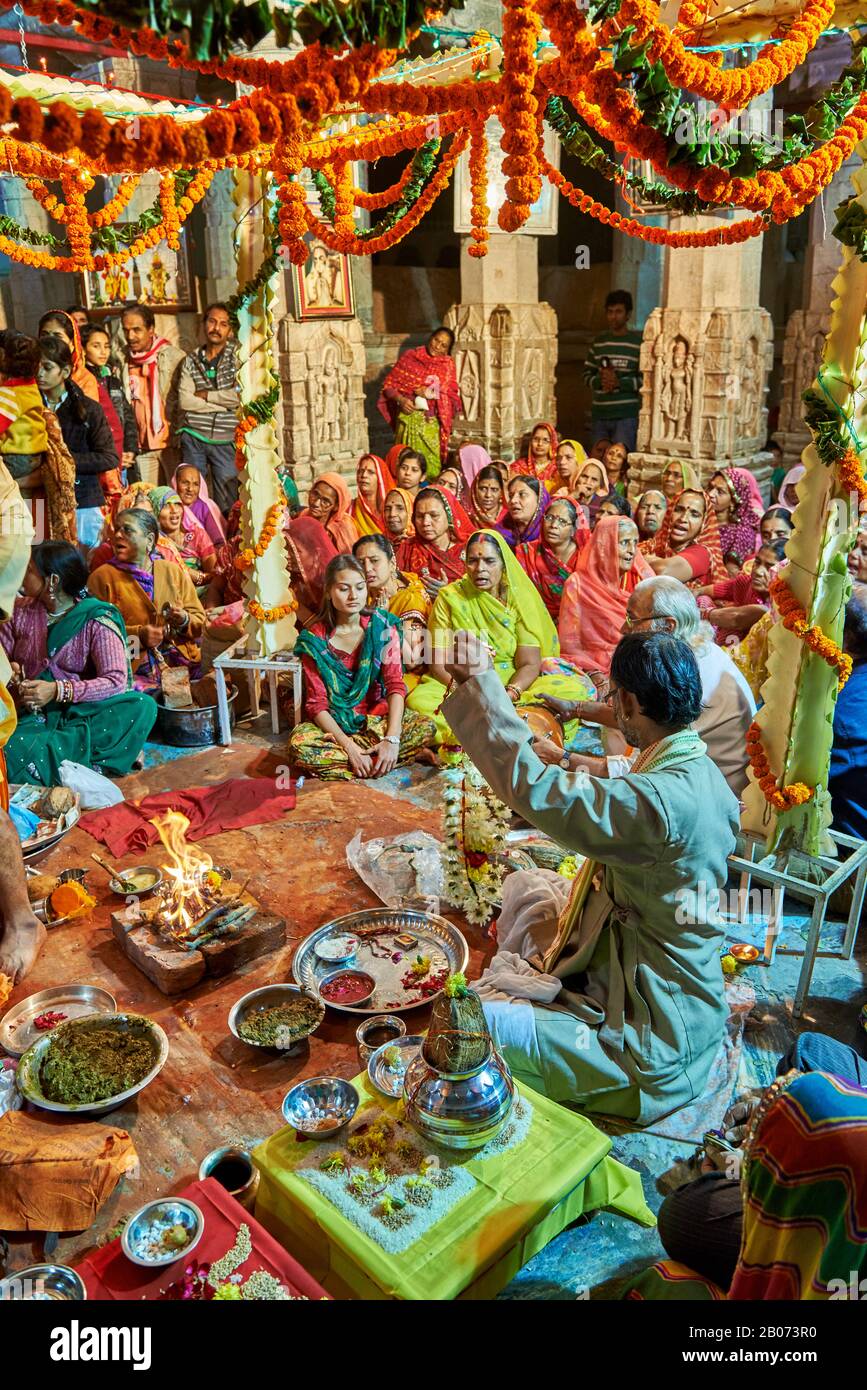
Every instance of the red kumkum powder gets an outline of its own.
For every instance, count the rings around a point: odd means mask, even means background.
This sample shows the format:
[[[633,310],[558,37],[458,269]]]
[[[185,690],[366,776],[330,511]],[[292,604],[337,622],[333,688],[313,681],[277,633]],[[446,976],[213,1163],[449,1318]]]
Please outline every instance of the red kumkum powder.
[[[374,983],[373,979],[369,976],[360,972],[348,971],[342,973],[333,979],[324,983],[320,989],[320,995],[327,1001],[346,1004],[352,1004],[366,998],[371,994]]]

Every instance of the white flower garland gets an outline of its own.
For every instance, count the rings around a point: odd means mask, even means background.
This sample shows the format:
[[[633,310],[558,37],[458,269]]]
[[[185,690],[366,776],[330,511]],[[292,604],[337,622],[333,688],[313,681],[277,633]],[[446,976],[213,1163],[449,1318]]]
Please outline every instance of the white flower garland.
[[[505,867],[497,857],[504,851],[511,812],[492,792],[473,763],[463,754],[459,763],[445,772],[443,865],[445,894],[452,905],[461,910],[470,922],[479,925],[487,923],[498,905]],[[468,855],[485,855],[484,863],[471,864]]]

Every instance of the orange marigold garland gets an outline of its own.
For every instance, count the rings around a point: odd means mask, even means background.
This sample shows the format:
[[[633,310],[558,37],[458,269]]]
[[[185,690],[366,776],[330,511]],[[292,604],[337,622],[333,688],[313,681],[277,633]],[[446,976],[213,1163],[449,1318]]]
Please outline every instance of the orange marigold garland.
[[[809,801],[813,795],[813,790],[804,783],[800,782],[785,785],[782,789],[778,788],[761,741],[761,731],[757,723],[753,722],[748,731],[746,744],[750,766],[755,778],[767,801],[779,811],[788,811]]]
[[[844,652],[834,640],[826,636],[818,625],[808,623],[806,612],[792,592],[783,576],[779,575],[770,584],[770,595],[780,615],[783,626],[803,641],[807,647],[836,670],[838,679],[838,690],[843,688],[851,674],[853,663],[851,657]]]
[[[236,452],[235,457],[236,468],[240,471],[245,467],[246,459],[246,435],[260,423],[256,416],[251,413],[240,419],[236,426],[234,439]]]
[[[92,227],[98,229],[111,225],[126,208],[139,185],[140,181],[140,175],[132,175],[123,179],[115,193],[103,207],[90,215],[89,219]]]
[[[66,234],[72,259],[78,265],[86,265],[90,259],[90,248],[91,230],[85,203],[85,195],[93,186],[94,180],[85,170],[69,170],[63,174],[62,184],[66,201]]]
[[[857,454],[854,449],[848,448],[838,460],[836,465],[838,478],[843,491],[848,494],[856,493],[861,503],[867,503],[867,483]]]
[[[353,196],[355,205],[367,211],[378,211],[383,210],[399,200],[413,172],[412,158],[398,180],[386,189],[379,193],[372,193],[353,186]]]
[[[487,255],[489,208],[487,200],[487,174],[488,144],[484,120],[477,117],[472,123],[470,140],[469,169],[471,188],[471,237],[473,244],[468,247],[468,255],[475,258],[481,258]]]
[[[506,201],[498,212],[498,224],[503,231],[515,232],[527,222],[532,204],[540,197],[542,184],[537,159],[539,105],[535,92],[537,70],[536,47],[541,29],[541,21],[531,0],[503,0],[503,72],[500,117],[504,132],[500,144],[506,155],[503,163]]]
[[[235,566],[240,570],[245,570],[252,567],[256,558],[260,558],[264,555],[277,533],[285,505],[279,502],[270,507],[259,539],[254,546],[240,551],[235,560]]]
[[[351,164],[344,160],[334,164],[332,181],[335,195],[334,226],[340,234],[354,235],[356,230],[354,218],[354,206]]]
[[[175,189],[175,176],[171,171],[161,175],[159,198],[165,232],[165,237],[168,248],[174,251],[179,250],[180,218],[176,204]]]
[[[297,611],[298,607],[298,602],[294,599],[288,603],[270,608],[265,608],[256,600],[248,600],[247,610],[257,621],[265,623],[274,623]]]

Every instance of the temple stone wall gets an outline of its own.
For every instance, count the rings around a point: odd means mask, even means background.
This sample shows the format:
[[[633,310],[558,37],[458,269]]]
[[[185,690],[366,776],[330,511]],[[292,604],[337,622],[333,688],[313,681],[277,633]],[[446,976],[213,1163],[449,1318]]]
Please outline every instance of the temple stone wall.
[[[365,346],[363,328],[357,318],[299,322],[286,313],[277,324],[278,368],[282,386],[282,453],[300,490],[304,495],[315,477],[326,471],[338,471],[354,483],[357,458],[369,448],[364,403]]]

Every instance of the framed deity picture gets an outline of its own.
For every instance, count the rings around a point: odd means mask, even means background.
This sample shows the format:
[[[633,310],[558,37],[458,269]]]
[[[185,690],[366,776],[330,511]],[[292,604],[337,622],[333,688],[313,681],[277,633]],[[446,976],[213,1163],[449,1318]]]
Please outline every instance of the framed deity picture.
[[[493,233],[501,232],[496,218],[505,198],[505,178],[501,168],[504,156],[500,145],[503,129],[498,117],[492,116],[485,122],[488,145],[487,162],[487,201],[489,209],[488,231]],[[531,207],[529,218],[519,230],[519,234],[540,235],[557,235],[559,196],[551,183],[543,175],[541,196]],[[471,210],[472,206],[472,192],[469,171],[469,151],[465,151],[459,159],[456,172],[454,203],[454,232],[466,234],[472,230]],[[543,149],[546,158],[555,168],[559,168],[560,144],[555,132],[545,125]]]
[[[147,304],[160,313],[178,313],[196,311],[194,283],[191,275],[186,227],[180,229],[180,243],[178,251],[170,250],[164,241],[133,260],[105,270],[82,273],[83,305],[95,317],[117,311],[132,302]]]
[[[354,305],[350,258],[344,253],[331,250],[312,232],[308,232],[304,239],[308,249],[308,257],[303,266],[291,266],[291,273],[295,311],[297,319],[304,320],[353,317]]]

